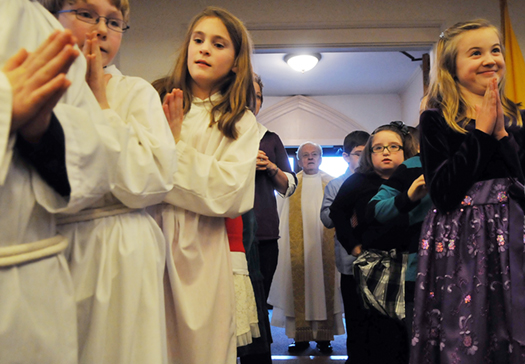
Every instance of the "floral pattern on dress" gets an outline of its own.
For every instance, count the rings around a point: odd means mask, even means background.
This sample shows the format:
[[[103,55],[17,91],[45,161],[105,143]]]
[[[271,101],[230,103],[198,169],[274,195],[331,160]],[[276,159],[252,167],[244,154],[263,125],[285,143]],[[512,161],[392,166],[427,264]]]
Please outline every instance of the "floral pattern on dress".
[[[474,355],[478,349],[479,344],[474,333],[471,332],[469,328],[469,323],[472,319],[472,314],[467,317],[460,317],[459,322],[459,326],[460,330],[459,333],[462,338],[462,342],[464,351],[469,355]]]
[[[472,203],[472,197],[467,195],[461,203],[464,206],[470,206]]]
[[[415,302],[411,356],[411,364],[454,363],[458,364],[471,363],[525,363],[525,358],[518,358],[516,347],[512,350],[512,340],[509,333],[511,300],[510,289],[511,284],[509,264],[509,205],[505,199],[508,183],[505,178],[476,183],[468,192],[460,209],[442,214],[432,209],[427,216],[423,225],[420,243]],[[525,331],[525,321],[522,325]]]

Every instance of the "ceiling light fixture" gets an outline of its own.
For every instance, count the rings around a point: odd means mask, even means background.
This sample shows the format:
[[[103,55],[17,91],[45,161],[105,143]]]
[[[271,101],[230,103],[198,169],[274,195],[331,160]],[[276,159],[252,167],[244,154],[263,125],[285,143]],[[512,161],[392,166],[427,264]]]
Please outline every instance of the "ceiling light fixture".
[[[284,61],[295,71],[303,73],[313,69],[321,58],[321,53],[313,53],[311,54],[288,54],[284,57]]]

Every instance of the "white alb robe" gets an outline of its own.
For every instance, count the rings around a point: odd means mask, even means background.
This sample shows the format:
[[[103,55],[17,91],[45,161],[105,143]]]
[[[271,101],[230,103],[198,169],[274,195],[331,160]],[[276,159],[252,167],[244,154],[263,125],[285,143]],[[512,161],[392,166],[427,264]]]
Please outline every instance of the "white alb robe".
[[[93,123],[105,124],[105,119],[93,95],[85,82],[86,64],[83,58],[79,57],[70,68],[67,78],[73,82],[54,110],[64,132],[66,149],[66,165],[71,191],[69,198],[63,198],[45,183],[34,169],[21,159],[14,147],[16,135],[10,135],[12,104],[11,86],[4,74],[0,71],[0,249],[30,243],[55,236],[56,230],[54,212],[75,212],[98,199],[109,190],[106,152]],[[72,281],[63,253],[23,264],[0,268],[0,363],[76,364],[78,360],[76,315]],[[0,67],[22,47],[32,52],[46,39],[53,29],[61,27],[57,20],[39,4],[25,0],[1,0],[0,5]]]
[[[83,364],[126,364],[167,363],[167,357],[163,280],[166,246],[162,232],[157,224],[144,208],[161,202],[172,187],[176,164],[175,143],[162,109],[158,94],[151,85],[141,78],[124,76],[113,66],[105,68],[112,76],[107,86],[107,97],[111,109],[103,110],[110,125],[117,132],[104,135],[109,147],[118,158],[111,167],[111,192],[76,216],[61,216],[59,231],[72,241],[67,255],[75,290],[78,314],[79,336],[79,362]]]
[[[315,337],[319,321],[327,320],[326,311],[326,304],[323,274],[322,247],[323,226],[320,217],[323,192],[321,177],[319,173],[314,175],[303,174],[302,182],[296,187],[302,189],[301,200],[301,207],[303,219],[304,253],[305,281],[305,320],[312,322],[312,329]],[[274,326],[285,328],[286,335],[291,338],[295,338],[295,319],[290,252],[289,229],[289,200],[277,197],[280,216],[280,224],[279,255],[276,271],[269,294],[268,303],[274,306],[271,323]],[[344,334],[344,328],[342,320],[342,308],[340,292],[340,282],[339,273],[335,272],[334,321],[334,331],[336,335]]]
[[[252,113],[248,110],[237,124],[238,138],[234,140],[223,135],[216,125],[210,127],[210,100],[195,99],[182,125],[181,140],[177,143],[178,169],[175,175],[175,186],[166,199],[162,211],[162,224],[169,251],[167,260],[170,286],[165,290],[172,293],[167,299],[168,342],[171,362],[185,364],[231,364],[236,362],[235,307],[232,268],[224,217],[236,217],[252,208],[254,199],[255,161],[259,144],[257,125]]]

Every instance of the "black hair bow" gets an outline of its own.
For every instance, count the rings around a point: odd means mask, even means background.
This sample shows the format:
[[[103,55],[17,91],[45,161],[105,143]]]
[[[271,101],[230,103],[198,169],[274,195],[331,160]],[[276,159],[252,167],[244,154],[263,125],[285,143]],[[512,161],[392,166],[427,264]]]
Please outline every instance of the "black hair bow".
[[[394,121],[390,122],[390,125],[398,128],[404,136],[407,136],[409,134],[409,130],[407,126],[401,121]]]

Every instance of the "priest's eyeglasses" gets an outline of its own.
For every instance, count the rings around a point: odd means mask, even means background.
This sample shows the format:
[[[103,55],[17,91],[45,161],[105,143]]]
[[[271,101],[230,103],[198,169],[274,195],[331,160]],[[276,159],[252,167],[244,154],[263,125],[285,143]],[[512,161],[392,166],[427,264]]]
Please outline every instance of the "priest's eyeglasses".
[[[395,144],[391,144],[391,145],[384,146],[378,145],[372,146],[371,151],[376,154],[383,153],[385,149],[390,153],[396,153],[404,149],[403,148],[403,147],[399,145]]]
[[[99,24],[100,19],[104,19],[107,27],[111,30],[116,32],[123,33],[127,31],[130,28],[124,20],[116,18],[110,18],[98,15],[95,11],[87,9],[75,9],[58,11],[56,14],[67,13],[74,13],[77,19],[83,22],[91,24]]]

